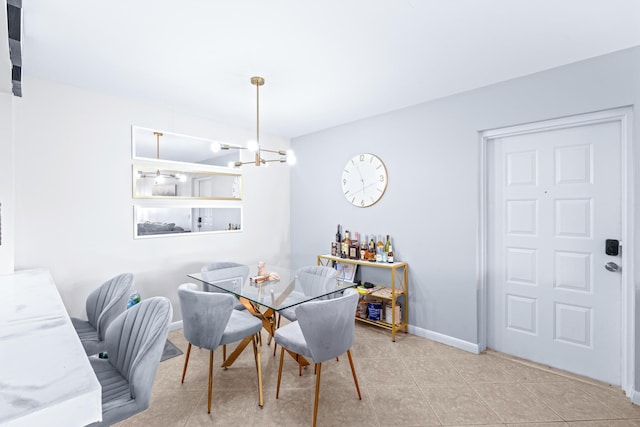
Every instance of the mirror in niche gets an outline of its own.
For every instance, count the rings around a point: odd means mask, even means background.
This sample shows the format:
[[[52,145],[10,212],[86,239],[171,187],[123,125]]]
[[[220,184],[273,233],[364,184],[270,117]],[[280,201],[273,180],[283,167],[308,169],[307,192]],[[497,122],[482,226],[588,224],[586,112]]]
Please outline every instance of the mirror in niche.
[[[242,176],[238,174],[170,169],[144,165],[133,165],[133,198],[183,198],[229,200],[242,200]]]
[[[135,223],[134,238],[174,235],[181,235],[197,233],[211,233],[237,231],[242,231],[242,207],[210,207],[206,206],[190,207],[148,207],[134,206],[134,213]]]
[[[162,131],[135,126],[132,126],[132,142],[133,158],[160,160],[228,167],[235,162],[240,160],[239,150],[221,149],[221,146],[241,147],[239,145]]]

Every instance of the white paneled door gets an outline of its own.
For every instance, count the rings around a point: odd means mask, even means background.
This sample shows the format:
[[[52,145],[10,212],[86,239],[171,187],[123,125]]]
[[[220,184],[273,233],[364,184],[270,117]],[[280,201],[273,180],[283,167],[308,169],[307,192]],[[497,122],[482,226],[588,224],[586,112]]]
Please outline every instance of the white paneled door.
[[[568,127],[546,128],[489,140],[487,146],[487,312],[487,347],[506,353],[617,385],[621,382],[621,272],[606,269],[605,264],[614,263],[622,268],[621,256],[605,255],[605,239],[621,239],[622,202],[621,175],[621,122],[577,123]]]

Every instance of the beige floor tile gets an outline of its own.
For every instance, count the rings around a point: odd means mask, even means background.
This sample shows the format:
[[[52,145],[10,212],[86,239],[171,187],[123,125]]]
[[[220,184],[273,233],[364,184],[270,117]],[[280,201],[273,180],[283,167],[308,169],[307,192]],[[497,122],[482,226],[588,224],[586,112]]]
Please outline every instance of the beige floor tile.
[[[498,423],[503,422],[484,402],[476,392],[467,385],[444,385],[442,386],[421,386],[420,388],[442,424],[447,425],[482,424]]]
[[[186,425],[191,426],[224,426],[247,425],[254,423],[252,420],[261,420],[264,416],[264,408],[260,408],[258,404],[257,394],[252,393],[248,393],[244,390],[230,390],[216,393],[214,389],[212,396],[212,405],[211,414],[207,413],[207,393],[206,389],[202,394]],[[265,395],[265,405],[273,403]],[[275,424],[266,423],[263,425],[275,426]]]
[[[494,356],[482,354],[472,358],[464,358],[452,359],[451,363],[457,370],[462,377],[469,383],[513,383],[517,382],[516,375],[508,370],[502,360]]]
[[[376,336],[375,338],[365,339],[357,339],[354,344],[352,351],[353,356],[359,359],[371,358],[376,359],[382,355],[389,358],[396,358],[400,356],[398,352],[398,346],[389,339]]]
[[[565,376],[550,372],[547,370],[525,365],[514,361],[505,360],[501,360],[504,369],[507,374],[518,382],[526,383],[547,382],[566,382],[571,380]]]
[[[402,359],[402,361],[414,380],[418,385],[449,384],[467,384],[463,378],[454,367],[453,365],[446,360],[436,360],[428,357],[424,358]]]
[[[362,378],[362,383],[367,387],[399,386],[408,385],[416,385],[408,370],[400,359],[379,358],[374,360],[370,359],[355,359],[356,367],[359,379]]]
[[[156,425],[165,427],[180,426],[184,426],[187,421],[196,407],[203,393],[197,392],[189,392],[185,391],[180,393],[172,392],[153,394],[152,401],[150,407],[146,410],[128,419],[126,423],[127,427]]]
[[[565,422],[544,422],[542,423],[509,423],[508,422],[507,427],[569,427],[569,424]]]
[[[318,426],[329,426],[342,427],[346,426],[361,427],[365,427],[378,426],[373,416],[373,406],[374,402],[367,393],[361,393],[362,400],[359,400],[353,387],[330,389],[321,387],[317,422]],[[308,413],[308,418],[304,419],[304,423],[297,425],[301,426],[311,425],[314,391],[313,389],[302,392],[309,400],[311,409]]]
[[[619,414],[577,387],[572,382],[562,383],[553,382],[555,383],[536,383],[522,384],[525,387],[552,409],[566,421],[587,420],[614,419],[619,418]]]
[[[598,382],[491,351],[478,355],[401,332],[393,343],[389,331],[356,322],[356,341],[352,351],[363,400],[358,400],[347,356],[323,363],[318,426],[418,427],[442,424],[450,426],[472,425],[514,427],[640,427],[640,407],[633,405],[621,390]],[[266,427],[297,427],[311,425],[316,378],[312,366],[305,369],[301,378],[294,360],[285,356],[280,398],[275,399],[279,353],[273,357],[273,343],[268,347],[263,333],[264,344],[261,348],[264,408],[258,406],[257,380],[252,349],[248,347],[229,370],[222,370],[222,350],[216,350],[214,360],[213,408],[211,415],[206,412],[208,351],[193,346],[185,384],[180,383],[185,356],[181,355],[161,362],[156,376],[150,409],[120,423],[117,427],[148,426],[215,426],[260,425]],[[181,330],[169,332],[169,339],[185,353],[188,344]],[[228,354],[236,346],[230,344]],[[557,421],[561,417],[572,422]]]
[[[508,423],[527,422],[535,422],[562,421],[562,418],[541,401],[519,384],[473,384],[472,387],[481,397],[484,402],[504,421]]]
[[[584,391],[597,400],[618,413],[619,417],[632,419],[633,418],[640,419],[640,406],[633,404],[620,388],[609,386],[599,386],[582,382],[574,382],[576,387]]]
[[[602,420],[600,421],[586,421],[570,422],[568,423],[570,427],[640,427],[640,420]]]
[[[398,426],[441,425],[430,405],[417,386],[404,386],[400,387],[371,387],[367,390],[373,403],[373,412],[381,426]]]

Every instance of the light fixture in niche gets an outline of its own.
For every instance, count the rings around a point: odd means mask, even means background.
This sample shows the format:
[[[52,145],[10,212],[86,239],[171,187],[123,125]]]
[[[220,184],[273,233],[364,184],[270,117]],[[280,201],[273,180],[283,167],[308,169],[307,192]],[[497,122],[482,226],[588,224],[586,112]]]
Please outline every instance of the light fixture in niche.
[[[156,184],[160,184],[164,183],[168,180],[177,180],[181,182],[186,182],[187,176],[183,174],[166,172],[159,169],[155,171],[147,171],[139,170],[138,174],[140,178],[154,178]],[[163,132],[154,131],[153,133],[156,138],[156,160],[160,160],[160,137],[163,136]]]

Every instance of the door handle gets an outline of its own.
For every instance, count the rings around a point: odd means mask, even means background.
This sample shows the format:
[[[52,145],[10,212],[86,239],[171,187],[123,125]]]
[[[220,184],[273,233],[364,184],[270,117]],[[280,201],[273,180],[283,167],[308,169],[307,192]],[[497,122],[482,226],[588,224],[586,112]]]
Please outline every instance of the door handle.
[[[609,271],[612,272],[616,272],[620,270],[620,266],[614,262],[609,262],[605,264],[605,268]]]

